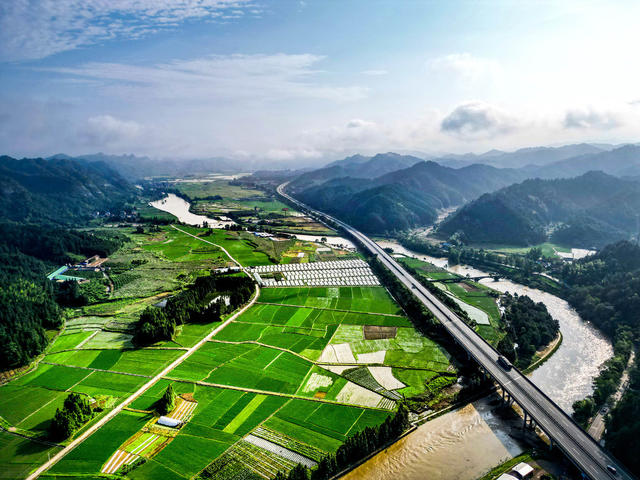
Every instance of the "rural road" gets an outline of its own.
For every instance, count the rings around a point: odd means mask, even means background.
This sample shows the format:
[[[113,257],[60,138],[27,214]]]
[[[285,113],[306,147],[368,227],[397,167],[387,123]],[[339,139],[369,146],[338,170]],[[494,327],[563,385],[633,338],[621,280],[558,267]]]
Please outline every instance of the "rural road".
[[[160,380],[176,367],[182,363],[220,331],[224,328],[253,305],[259,297],[260,289],[256,283],[256,291],[250,302],[240,310],[226,320],[187,351],[141,387],[112,410],[95,424],[71,442],[63,449],[38,468],[26,478],[28,480],[34,480],[58,462],[70,452],[103,426]],[[224,248],[200,238],[173,226],[176,230],[221,248],[229,257],[236,264],[240,265]]]

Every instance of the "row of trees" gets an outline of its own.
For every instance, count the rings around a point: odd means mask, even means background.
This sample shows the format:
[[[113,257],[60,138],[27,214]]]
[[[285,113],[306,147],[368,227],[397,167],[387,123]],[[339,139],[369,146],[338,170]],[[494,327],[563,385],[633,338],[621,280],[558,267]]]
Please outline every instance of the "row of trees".
[[[345,442],[338,449],[335,454],[329,454],[322,459],[313,471],[299,464],[286,475],[280,471],[276,476],[276,480],[326,480],[334,476],[378,449],[385,446],[403,434],[409,426],[408,410],[401,404],[396,413],[392,416],[387,417],[381,425],[374,427],[368,427],[348,437]]]
[[[177,326],[187,323],[197,323],[219,321],[221,316],[236,309],[247,301],[251,296],[254,290],[253,281],[245,275],[223,274],[212,272],[211,275],[197,278],[194,284],[187,289],[170,298],[164,308],[152,306],[146,308],[141,314],[139,320],[134,327],[134,342],[138,345],[147,345],[163,340],[170,340],[173,336]]]

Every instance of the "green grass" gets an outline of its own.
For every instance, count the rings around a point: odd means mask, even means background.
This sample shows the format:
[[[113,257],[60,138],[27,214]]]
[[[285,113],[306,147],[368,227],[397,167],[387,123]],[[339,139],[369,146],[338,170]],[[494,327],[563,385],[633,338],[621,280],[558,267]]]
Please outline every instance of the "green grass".
[[[60,474],[71,474],[98,473],[103,465],[120,446],[126,440],[142,427],[149,419],[148,415],[132,412],[122,411],[74,449],[59,462],[52,467],[51,473]]]
[[[45,421],[39,413],[42,409],[49,411],[47,405],[57,406],[68,396],[65,392],[52,390],[37,386],[22,386],[13,383],[0,387],[0,415],[12,425],[17,426],[22,422],[26,422],[22,428],[30,429],[38,424],[38,419]]]
[[[50,349],[52,352],[75,348],[79,344],[86,339],[91,336],[94,332],[90,331],[71,331],[71,333],[66,333],[59,336],[51,346]]]
[[[253,398],[236,416],[223,430],[224,431],[231,434],[235,433],[239,426],[254,412],[267,397],[264,395],[255,395]]]
[[[95,371],[72,389],[77,392],[85,393],[91,396],[102,395],[107,395],[117,397],[123,397],[132,393],[144,383],[149,380],[146,378],[107,372],[99,372]]]
[[[395,378],[404,383],[406,387],[398,390],[398,393],[402,394],[408,398],[422,393],[425,391],[425,387],[427,382],[438,374],[435,372],[424,370],[418,370],[395,368],[392,370]]]
[[[59,448],[52,447],[10,434],[4,431],[0,431],[0,479],[7,479],[13,480],[26,477],[29,473],[47,460],[49,454],[52,456],[59,451]]]
[[[49,389],[60,390],[66,390],[79,382],[89,374],[89,371],[83,369],[54,365],[43,365],[38,367],[35,371],[15,381],[14,384],[19,385],[24,385],[45,387]]]
[[[293,287],[289,288],[274,288],[264,289],[260,298],[261,302],[276,303],[321,308],[327,308],[347,310],[357,312],[395,314],[401,314],[401,311],[383,287]]]
[[[268,265],[273,263],[269,259],[268,255],[262,252],[256,251],[255,246],[257,237],[247,233],[213,229],[210,235],[200,237],[203,239],[221,246],[227,250],[229,254],[244,266]],[[195,235],[201,235],[208,232],[207,230],[194,227],[181,226],[180,228]],[[196,239],[192,240],[204,244]]]
[[[190,478],[208,465],[213,460],[220,455],[235,442],[229,441],[221,441],[217,439],[207,438],[181,433],[166,447],[152,460],[185,478]],[[139,478],[137,475],[133,478]]]
[[[360,408],[347,406],[313,402],[293,399],[278,411],[275,416],[268,420],[265,425],[294,439],[314,446],[328,452],[333,452],[348,436],[369,426],[378,425],[383,422],[389,413],[373,410],[364,410]]]

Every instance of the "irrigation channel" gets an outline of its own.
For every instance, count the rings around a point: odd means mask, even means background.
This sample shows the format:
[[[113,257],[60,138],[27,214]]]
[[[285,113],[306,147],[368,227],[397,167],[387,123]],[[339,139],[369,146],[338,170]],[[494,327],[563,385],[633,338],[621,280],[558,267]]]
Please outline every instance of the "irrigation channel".
[[[476,402],[427,422],[387,449],[345,476],[347,480],[367,479],[386,480],[443,480],[447,479],[474,480],[495,466],[521,453],[525,447],[511,432],[518,429],[495,414],[487,398]],[[550,294],[506,280],[482,279],[482,283],[498,291],[530,296],[534,301],[544,303],[552,316],[559,321],[563,342],[554,354],[531,374],[531,379],[563,409],[570,413],[573,401],[583,398],[593,391],[592,380],[597,374],[601,364],[613,355],[612,345],[596,328],[583,321],[567,302]],[[488,273],[469,266],[459,265],[449,268],[447,258],[437,258],[410,251],[394,241],[378,241],[379,246],[393,248],[394,252],[421,259],[460,275],[482,276]],[[171,199],[171,211],[158,207],[175,215],[185,224],[201,225],[203,217],[190,214],[188,202],[176,197],[181,202]],[[350,241],[341,237],[326,237],[333,244],[351,245]],[[316,240],[319,236],[309,236],[308,240]]]

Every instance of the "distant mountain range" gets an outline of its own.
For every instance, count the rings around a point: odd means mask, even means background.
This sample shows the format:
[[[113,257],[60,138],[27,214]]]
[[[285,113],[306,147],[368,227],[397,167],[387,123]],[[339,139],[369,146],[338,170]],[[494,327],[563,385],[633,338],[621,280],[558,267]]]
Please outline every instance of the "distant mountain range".
[[[84,162],[67,159],[23,159],[19,160],[3,155],[0,159],[0,219],[21,222],[33,222],[57,224],[68,224],[91,218],[95,212],[120,207],[126,202],[135,198],[136,190],[130,183],[108,165],[102,161]]]
[[[616,148],[612,145],[600,144],[596,145],[583,143],[556,147],[535,147],[523,148],[510,153],[498,150],[492,150],[482,154],[445,155],[433,160],[444,165],[456,168],[467,166],[476,162],[501,168],[519,168],[529,166],[542,166],[579,156],[609,151]]]
[[[638,215],[640,211],[640,183],[622,179],[599,172],[589,172],[576,178],[549,180],[536,179],[528,180],[482,196],[463,207],[439,226],[438,233],[448,235],[459,233],[464,241],[472,243],[492,243],[516,245],[534,245],[550,239],[558,243],[580,247],[599,247],[612,242],[627,238],[636,233]]]
[[[578,176],[593,170],[630,178],[640,175],[640,146],[628,145],[608,150],[606,145],[579,144],[556,148],[532,148],[510,153],[494,151],[473,158],[492,159],[492,163],[527,164],[518,168],[508,168],[476,163],[455,169],[441,164],[442,159],[424,161],[414,156],[389,153],[368,157],[356,155],[329,164],[323,168],[302,174],[292,181],[289,188],[301,199],[311,205],[340,217],[366,232],[379,233],[431,224],[437,217],[438,209],[461,205],[482,195],[530,178],[546,179]]]

